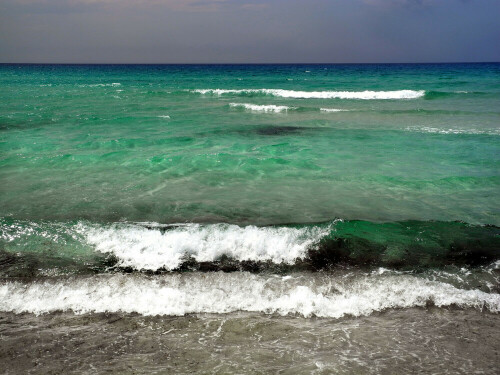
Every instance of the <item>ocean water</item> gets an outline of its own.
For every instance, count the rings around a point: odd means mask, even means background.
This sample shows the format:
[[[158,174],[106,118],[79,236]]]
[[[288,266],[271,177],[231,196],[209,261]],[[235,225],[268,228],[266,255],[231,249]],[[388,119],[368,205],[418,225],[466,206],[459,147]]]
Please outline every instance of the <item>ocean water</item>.
[[[140,373],[159,371],[226,373],[284,372],[353,373],[407,372],[494,373],[498,364],[500,291],[500,63],[483,64],[274,65],[0,65],[0,322],[6,342],[0,345],[0,356],[12,372],[27,372],[35,362],[26,351],[35,338],[60,343],[36,348],[50,354],[44,368],[56,372],[67,366],[60,358],[70,339],[61,332],[70,330],[82,345],[74,346],[72,372],[125,371],[124,362]],[[102,348],[91,344],[96,335],[111,346],[106,330],[118,320],[122,326],[111,329],[124,350],[98,355]],[[467,356],[462,344],[465,337],[479,349]],[[127,338],[132,331],[157,351]],[[200,344],[213,354],[209,360],[201,354]],[[20,334],[17,327],[22,324],[35,328]],[[120,366],[109,359],[120,352]],[[374,340],[373,326],[385,341]],[[413,335],[426,335],[428,341],[420,342]],[[61,331],[50,331],[51,324],[57,325]],[[337,356],[326,356],[325,347]]]

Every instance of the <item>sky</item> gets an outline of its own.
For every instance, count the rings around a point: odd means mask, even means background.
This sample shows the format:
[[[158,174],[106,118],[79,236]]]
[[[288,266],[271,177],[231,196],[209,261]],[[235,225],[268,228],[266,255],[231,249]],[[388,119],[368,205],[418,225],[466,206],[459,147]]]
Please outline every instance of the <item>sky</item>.
[[[387,63],[410,62],[467,62],[500,61],[500,0],[53,0],[0,0],[0,62],[49,63]]]

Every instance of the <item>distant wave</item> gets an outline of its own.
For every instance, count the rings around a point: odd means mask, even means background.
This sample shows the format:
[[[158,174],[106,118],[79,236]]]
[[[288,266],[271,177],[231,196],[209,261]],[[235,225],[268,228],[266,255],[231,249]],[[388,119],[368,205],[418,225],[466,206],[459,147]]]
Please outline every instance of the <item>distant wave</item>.
[[[424,133],[447,134],[466,134],[477,135],[481,134],[492,135],[500,135],[500,129],[471,129],[447,128],[425,127],[417,127],[413,126],[405,128],[406,131],[419,132]]]
[[[160,115],[156,117],[160,118],[169,119],[170,119],[170,116],[168,115]]]
[[[325,112],[343,112],[348,111],[350,110],[343,109],[327,108],[320,108],[320,111]]]
[[[433,91],[426,91],[424,99],[430,100],[439,99],[450,97],[462,96],[467,95],[489,95],[489,93],[485,92],[474,92],[459,90],[461,91],[437,91],[431,90]]]
[[[245,103],[229,103],[230,107],[243,108],[247,110],[253,111],[264,112],[282,112],[294,109],[297,109],[294,107],[292,107],[280,105],[260,105]]]
[[[276,112],[276,113],[289,111],[292,110],[297,110],[302,112],[305,111],[317,111],[318,108],[310,107],[293,107],[281,105],[261,105],[246,103],[229,103],[229,106],[235,108],[243,108],[247,110],[261,112]],[[328,108],[319,108],[320,112],[343,112],[350,111],[346,109]]]
[[[476,116],[479,114],[488,114],[499,115],[500,112],[491,111],[487,112],[482,110],[481,112],[468,110],[450,109],[433,109],[415,108],[410,109],[374,109],[370,110],[373,111],[384,114],[404,114],[427,115],[469,115]]]
[[[415,276],[381,272],[363,275],[357,274],[321,275],[305,278],[301,276],[256,275],[244,272],[229,273],[191,273],[162,275],[151,277],[142,274],[130,275],[118,274],[83,277],[58,278],[28,283],[17,281],[0,284],[0,311],[20,313],[26,312],[40,314],[58,311],[72,311],[76,313],[91,313],[110,312],[137,313],[150,316],[163,315],[181,316],[192,313],[227,313],[241,311],[286,315],[297,314],[306,317],[322,317],[339,318],[346,315],[361,316],[388,309],[399,308],[424,307],[429,304],[484,309],[494,312],[500,312],[500,295],[481,291],[460,289],[447,283],[422,279]]]
[[[425,95],[425,91],[421,90],[417,91],[413,90],[379,91],[306,91],[299,91],[279,89],[198,89],[190,91],[193,92],[202,94],[223,95],[229,94],[240,95],[251,95],[260,94],[286,98],[311,99],[353,99],[366,100],[409,99],[414,99],[422,97]]]
[[[100,83],[98,84],[80,84],[77,86],[82,87],[116,87],[121,86],[121,83]]]

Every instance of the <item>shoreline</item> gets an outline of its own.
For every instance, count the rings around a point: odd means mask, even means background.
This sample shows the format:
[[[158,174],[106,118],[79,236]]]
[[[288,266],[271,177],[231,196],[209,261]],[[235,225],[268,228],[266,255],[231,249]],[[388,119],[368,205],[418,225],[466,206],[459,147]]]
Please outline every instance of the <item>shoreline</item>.
[[[77,315],[61,312],[43,315],[0,313],[0,358],[6,374],[34,371],[41,373],[72,373],[87,374],[102,372],[133,374],[174,372],[178,374],[201,372],[212,369],[214,373],[272,373],[281,372],[289,374],[308,373],[368,374],[375,373],[468,373],[494,374],[499,360],[500,334],[500,315],[468,309],[426,307],[390,310],[364,317],[334,319],[242,313],[216,314],[196,314],[179,317],[146,317],[136,314],[91,314]]]

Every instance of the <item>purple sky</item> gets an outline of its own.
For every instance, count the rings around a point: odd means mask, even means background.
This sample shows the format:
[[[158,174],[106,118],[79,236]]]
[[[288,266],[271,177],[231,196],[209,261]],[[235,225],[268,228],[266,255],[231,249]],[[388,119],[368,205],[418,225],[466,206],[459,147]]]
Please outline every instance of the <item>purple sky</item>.
[[[206,0],[0,0],[0,62],[111,63],[252,63],[321,62],[325,63],[384,62],[449,62],[500,61],[500,0]]]

